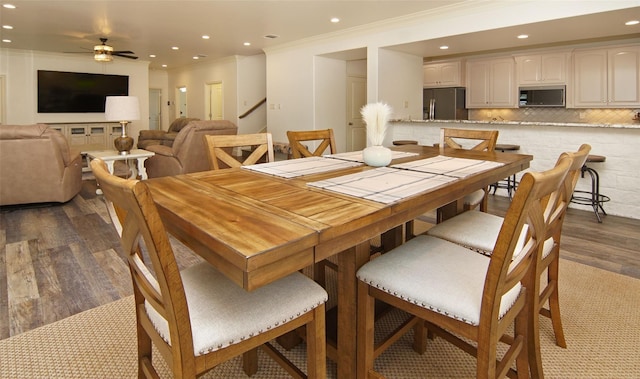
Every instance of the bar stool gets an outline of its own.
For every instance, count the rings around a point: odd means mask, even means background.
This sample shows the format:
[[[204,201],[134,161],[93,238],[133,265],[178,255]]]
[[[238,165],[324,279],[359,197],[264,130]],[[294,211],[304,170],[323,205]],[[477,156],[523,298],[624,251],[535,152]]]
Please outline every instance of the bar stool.
[[[490,188],[493,188],[493,194],[495,194],[498,188],[503,188],[507,190],[510,201],[517,186],[516,175],[514,175],[507,177],[506,180],[500,181],[490,185]],[[495,149],[502,152],[509,151],[517,151],[520,149],[520,145],[510,144],[496,144]]]
[[[581,177],[584,177],[585,172],[589,174],[591,178],[591,191],[574,190],[574,194],[572,197],[571,202],[573,203],[592,206],[595,214],[599,223],[603,223],[599,212],[602,212],[603,215],[607,215],[602,205],[604,203],[610,201],[610,197],[600,194],[599,186],[599,173],[594,169],[587,166],[587,163],[600,163],[605,162],[606,158],[605,156],[595,155],[589,155],[581,170]],[[576,192],[578,194],[583,194],[589,196],[575,196]]]
[[[396,146],[405,145],[417,145],[418,143],[417,141],[413,140],[395,140],[391,143]]]

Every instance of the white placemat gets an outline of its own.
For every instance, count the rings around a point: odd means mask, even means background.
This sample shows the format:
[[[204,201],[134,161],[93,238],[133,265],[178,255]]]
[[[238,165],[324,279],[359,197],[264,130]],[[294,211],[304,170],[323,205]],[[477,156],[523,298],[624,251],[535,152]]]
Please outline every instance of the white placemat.
[[[454,177],[417,171],[403,170],[385,167],[375,169],[315,182],[311,182],[306,185],[383,203],[389,204],[437,187],[458,179]]]
[[[415,171],[438,174],[459,178],[463,178],[470,175],[486,171],[504,165],[503,163],[490,161],[451,157],[437,155],[439,156],[393,165],[390,167],[401,169]]]
[[[363,151],[355,151],[353,152],[338,153],[336,154],[324,155],[324,157],[338,159],[343,160],[360,162],[364,162],[363,155]],[[419,155],[416,153],[397,151],[392,151],[392,160],[402,158],[414,156]]]
[[[322,157],[310,157],[304,158],[279,161],[245,166],[241,168],[285,178],[292,178],[342,169],[353,167],[361,166],[363,163],[350,161],[333,159],[329,159]]]

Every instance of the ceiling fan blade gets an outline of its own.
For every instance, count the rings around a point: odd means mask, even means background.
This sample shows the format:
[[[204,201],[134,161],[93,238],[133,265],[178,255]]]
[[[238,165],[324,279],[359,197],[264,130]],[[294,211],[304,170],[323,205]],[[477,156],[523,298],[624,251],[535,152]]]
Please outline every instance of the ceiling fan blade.
[[[112,53],[113,56],[117,56],[130,59],[138,59],[138,57],[137,56],[133,56],[121,54]]]
[[[135,54],[134,52],[130,51],[113,51],[112,54]]]

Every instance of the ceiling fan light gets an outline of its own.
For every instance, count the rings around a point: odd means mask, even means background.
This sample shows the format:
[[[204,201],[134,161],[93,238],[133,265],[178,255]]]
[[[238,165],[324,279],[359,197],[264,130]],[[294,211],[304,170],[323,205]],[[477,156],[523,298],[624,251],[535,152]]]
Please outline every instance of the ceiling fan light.
[[[100,62],[109,62],[113,60],[113,59],[112,55],[108,54],[94,54],[94,60]]]
[[[113,60],[113,55],[112,57],[113,48],[110,46],[106,45],[102,44],[104,45],[95,45],[94,48],[94,60],[100,62],[109,62]]]

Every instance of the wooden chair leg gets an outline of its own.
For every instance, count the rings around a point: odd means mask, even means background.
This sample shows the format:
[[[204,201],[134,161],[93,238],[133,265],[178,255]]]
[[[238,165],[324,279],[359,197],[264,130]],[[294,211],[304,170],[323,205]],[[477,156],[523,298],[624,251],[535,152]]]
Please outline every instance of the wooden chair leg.
[[[417,323],[414,327],[414,337],[413,348],[417,353],[422,354],[426,353],[427,335],[427,329],[425,325],[425,322],[421,320],[421,321]]]
[[[325,327],[325,306],[319,306],[314,311],[314,318],[312,322],[308,323],[306,327],[307,359],[307,375],[309,379],[321,379],[326,377],[326,344],[324,343],[326,334]]]
[[[374,342],[375,304],[375,299],[368,294],[368,285],[358,280],[358,299],[357,344],[358,348],[357,353],[357,371],[358,379],[367,379],[369,376],[369,372],[373,370],[374,366],[374,353],[375,349]]]
[[[529,309],[525,309],[516,317],[514,325],[514,336],[522,335],[526,335],[527,337],[523,343],[522,349],[516,358],[516,363],[517,377],[520,379],[528,379],[531,372],[531,377],[535,379],[540,378],[533,374],[533,369],[530,373],[531,366],[535,365],[537,363],[528,361],[532,358],[528,348],[528,343],[527,339],[529,338],[527,329],[532,325],[529,319],[530,314]],[[538,319],[537,314],[534,318]],[[539,373],[536,369],[535,373]]]
[[[562,325],[559,300],[558,287],[559,263],[559,259],[557,258],[552,261],[547,269],[548,271],[548,286],[551,286],[551,293],[548,301],[549,303],[549,316],[551,319],[556,341],[556,345],[563,348],[567,347]]]
[[[243,353],[243,370],[247,376],[252,376],[257,372],[258,368],[258,361],[257,348],[255,348]]]
[[[150,337],[139,323],[137,323],[137,333],[138,355],[138,377],[139,379],[151,377],[155,374],[157,375],[152,365],[152,342]]]

